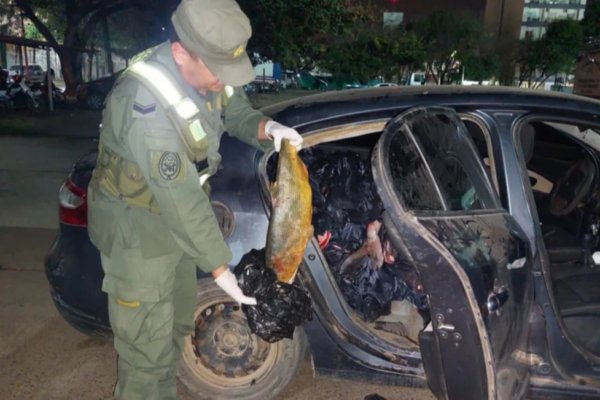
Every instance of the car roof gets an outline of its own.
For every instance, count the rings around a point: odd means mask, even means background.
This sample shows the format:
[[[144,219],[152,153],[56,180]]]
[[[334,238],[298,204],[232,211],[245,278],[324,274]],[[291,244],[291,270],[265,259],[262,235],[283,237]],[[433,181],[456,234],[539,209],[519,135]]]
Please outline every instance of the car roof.
[[[463,107],[475,109],[493,108],[497,107],[504,110],[524,107],[577,113],[592,114],[600,123],[600,101],[589,98],[564,93],[496,86],[465,86],[445,85],[443,86],[406,86],[371,88],[327,92],[301,97],[267,106],[262,109],[264,113],[283,123],[293,126],[298,126],[323,120],[339,118],[364,113],[383,112],[392,113],[396,110],[416,106],[434,106]]]

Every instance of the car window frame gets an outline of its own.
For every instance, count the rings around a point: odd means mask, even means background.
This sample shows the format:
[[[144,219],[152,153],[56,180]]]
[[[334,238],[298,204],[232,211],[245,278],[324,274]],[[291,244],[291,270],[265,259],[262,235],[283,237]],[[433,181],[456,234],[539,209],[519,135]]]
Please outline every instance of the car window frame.
[[[394,117],[368,119],[356,122],[336,124],[325,128],[312,129],[302,132],[303,140],[303,148],[308,148],[327,143],[378,133],[382,134],[385,127]],[[459,112],[450,106],[461,120],[466,119],[476,124],[484,134],[490,162],[490,178],[495,196],[501,201],[498,180],[496,162],[493,145],[491,129],[485,120],[473,111]],[[263,153],[258,162],[258,174],[261,186],[265,190],[263,196],[269,200],[268,186],[267,164],[274,151]],[[419,213],[419,218],[438,218],[451,216],[464,215],[464,210],[442,212]],[[500,208],[468,211],[469,215],[477,215],[494,214],[500,212],[508,212],[507,208],[499,201]],[[397,116],[412,107],[406,107],[398,110]]]
[[[575,117],[567,117],[552,115],[545,113],[532,113],[523,116],[515,120],[510,132],[513,149],[516,153],[519,164],[518,167],[521,172],[520,176],[524,189],[524,193],[529,204],[530,216],[530,221],[535,239],[535,243],[542,255],[542,277],[549,293],[548,301],[557,320],[561,335],[568,343],[570,347],[586,358],[600,359],[600,357],[594,355],[584,347],[572,339],[560,314],[554,295],[551,274],[549,268],[550,263],[542,231],[542,226],[534,196],[533,187],[529,179],[524,178],[529,176],[523,172],[528,171],[523,152],[519,134],[521,129],[525,124],[536,121],[561,123],[573,125],[581,124],[595,128],[600,130],[600,123],[587,120]],[[588,152],[595,151],[600,155],[600,132],[596,132],[597,138],[596,144],[590,140],[589,135],[581,135],[581,137],[565,132],[572,139],[580,143],[583,148]],[[562,363],[565,360],[560,360],[556,362]]]
[[[471,215],[475,216],[480,215],[489,215],[507,212],[509,211],[503,205],[500,198],[498,190],[495,186],[492,179],[483,171],[484,175],[489,181],[492,194],[497,207],[471,210],[417,210],[409,208],[402,202],[397,194],[392,199],[394,207],[398,207],[406,213],[414,216],[420,219],[431,219],[450,218],[460,216]],[[390,190],[394,191],[390,178],[386,172],[386,180],[390,186],[385,190]],[[445,107],[454,111],[462,122],[465,113],[460,113],[450,107]],[[491,135],[484,135],[487,143],[489,153],[491,144]],[[466,129],[470,139],[472,139],[470,132]],[[483,160],[479,160],[483,166]],[[477,159],[477,151],[475,155]],[[437,178],[435,183],[437,186]],[[475,146],[472,147],[476,150]]]
[[[511,131],[511,136],[513,145],[522,169],[528,172],[527,163],[524,157],[521,140],[519,133],[524,125],[532,122],[553,123],[560,123],[568,125],[575,125],[579,124],[588,126],[592,128],[600,129],[600,123],[594,123],[586,120],[575,118],[571,118],[559,116],[553,116],[546,114],[528,114],[515,121]],[[564,131],[562,132],[573,140],[579,143],[588,153],[591,148],[600,155],[600,132],[594,132],[596,135],[596,142],[590,139],[590,135],[584,134],[580,131],[580,136]],[[554,184],[549,178],[544,177]],[[537,172],[537,175],[544,176]]]

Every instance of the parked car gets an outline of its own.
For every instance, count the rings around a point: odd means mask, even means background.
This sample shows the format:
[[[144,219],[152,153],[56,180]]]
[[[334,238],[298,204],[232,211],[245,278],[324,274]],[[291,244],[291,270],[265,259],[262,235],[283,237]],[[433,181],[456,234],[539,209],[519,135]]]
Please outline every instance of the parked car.
[[[86,82],[79,84],[77,88],[77,98],[79,103],[90,110],[102,110],[104,106],[104,102],[108,94],[116,81],[122,72],[120,71],[109,76]]]
[[[279,92],[280,87],[280,83],[278,80],[270,78],[264,79],[258,75],[255,80],[248,85],[253,85],[257,93],[275,93]]]
[[[381,82],[373,85],[373,87],[392,87],[399,86],[395,83],[385,82]]]
[[[40,65],[31,64],[26,67],[22,65],[14,65],[10,67],[9,72],[9,78],[13,78],[16,76],[25,76],[26,80],[32,83],[38,83],[43,82],[46,77],[44,70]]]
[[[187,341],[177,376],[196,398],[271,399],[290,382],[303,360],[307,344],[316,374],[393,385],[428,386],[437,398],[459,400],[505,399],[600,398],[600,361],[600,266],[600,102],[576,96],[506,88],[452,87],[353,89],[299,98],[264,108],[264,112],[282,123],[296,127],[305,139],[302,154],[311,176],[329,185],[322,191],[314,191],[315,237],[309,242],[297,281],[310,292],[316,318],[295,331],[294,339],[268,344],[250,333],[240,307],[214,285],[210,277],[198,271],[198,300],[195,333]],[[100,291],[103,276],[98,252],[88,240],[86,194],[97,153],[89,153],[77,161],[59,192],[60,230],[44,261],[54,304],[66,320],[84,333],[110,334],[106,295]],[[225,135],[222,142],[223,168],[211,181],[213,206],[224,235],[234,254],[232,266],[247,252],[264,247],[268,226],[269,190],[276,154],[265,154]],[[322,210],[348,208],[340,221],[348,236],[364,237],[363,223],[369,217],[358,209],[364,200],[382,203],[381,219],[394,264],[369,272],[376,283],[383,272],[394,275],[394,288],[403,292],[380,318],[370,319],[358,312],[359,304],[344,295],[349,281],[340,278],[339,260],[351,253],[343,253],[344,236],[326,244],[321,227],[329,225],[334,232],[338,216]],[[331,168],[331,160],[347,157],[344,168]],[[215,331],[229,335],[227,343],[219,341]],[[377,297],[360,297],[359,301],[377,302]]]

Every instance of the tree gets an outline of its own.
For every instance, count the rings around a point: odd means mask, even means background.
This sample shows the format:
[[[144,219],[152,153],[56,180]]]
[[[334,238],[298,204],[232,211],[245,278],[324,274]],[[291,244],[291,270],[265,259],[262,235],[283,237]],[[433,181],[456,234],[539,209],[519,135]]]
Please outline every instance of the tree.
[[[332,74],[335,78],[337,86],[341,89],[343,81],[366,81],[374,76],[381,75],[387,64],[390,56],[388,38],[384,35],[382,25],[378,19],[376,10],[369,5],[359,5],[346,8],[337,30],[333,30],[322,36],[319,52],[313,56],[316,65]]]
[[[472,51],[465,56],[462,61],[461,71],[464,75],[465,79],[477,81],[481,85],[486,80],[490,80],[498,77],[501,69],[501,63],[499,45],[495,40],[485,36],[478,40]]]
[[[347,21],[345,21],[347,0],[240,0],[239,4],[251,21],[253,33],[247,47],[250,56],[258,55],[262,59],[281,61],[287,68],[296,69],[312,66],[315,60],[328,50],[325,46],[330,35],[341,33]]]
[[[86,47],[98,24],[109,16],[137,5],[144,5],[144,9],[150,9],[163,7],[170,2],[155,0],[150,1],[138,0],[64,0],[60,2],[49,0],[14,0],[14,4],[23,15],[30,20],[37,30],[57,53],[61,63],[62,73],[65,81],[67,97],[74,98],[76,86],[81,78],[81,53],[86,51]]]
[[[551,76],[561,73],[572,73],[583,42],[583,28],[577,21],[569,19],[553,20],[548,26],[546,33],[541,39],[533,40],[525,40],[521,42],[519,55],[520,77],[519,85],[527,81],[529,87],[538,88]]]
[[[426,65],[427,73],[431,75],[439,85],[447,82],[449,73],[459,64],[461,59],[466,59],[468,55],[472,53],[477,40],[482,35],[482,28],[474,18],[468,14],[457,14],[439,11],[435,11],[422,20],[416,23],[415,28],[416,33],[420,36],[425,46],[426,54]]]
[[[403,29],[396,29],[386,33],[386,47],[388,50],[384,62],[384,68],[381,74],[387,77],[396,76],[400,78],[409,76],[412,71],[416,69],[422,69],[427,57],[426,49],[421,39],[417,36],[415,32],[406,31]]]
[[[587,8],[584,18],[581,22],[584,36],[589,37],[600,38],[600,0],[597,0]]]

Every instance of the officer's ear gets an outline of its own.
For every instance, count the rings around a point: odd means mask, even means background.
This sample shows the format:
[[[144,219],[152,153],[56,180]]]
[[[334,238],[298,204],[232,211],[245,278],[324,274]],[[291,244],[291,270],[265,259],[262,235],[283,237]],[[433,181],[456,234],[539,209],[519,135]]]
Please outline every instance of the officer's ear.
[[[171,42],[171,49],[172,53],[175,63],[180,67],[194,60],[196,57],[189,52],[180,42]]]

